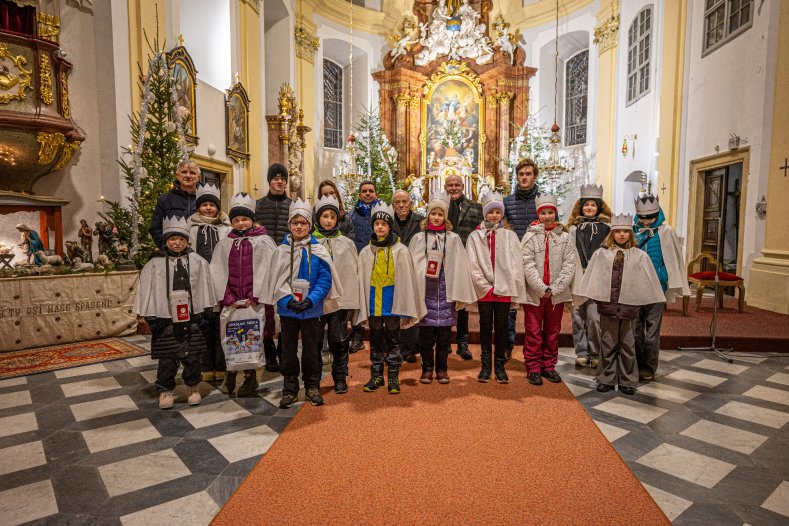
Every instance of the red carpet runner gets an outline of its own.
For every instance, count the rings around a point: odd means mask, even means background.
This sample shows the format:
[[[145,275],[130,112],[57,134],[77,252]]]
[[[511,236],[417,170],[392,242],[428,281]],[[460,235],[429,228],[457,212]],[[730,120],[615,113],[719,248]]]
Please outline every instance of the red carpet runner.
[[[463,362],[454,354],[450,357],[450,385],[419,385],[420,366],[408,364],[400,377],[405,379],[401,395],[390,395],[384,390],[365,394],[361,387],[369,377],[369,354],[363,351],[351,356],[351,391],[345,395],[334,395],[330,378],[324,381],[325,406],[304,406],[217,516],[214,525],[265,524],[509,524],[550,525],[671,524],[563,383],[533,387],[526,382],[521,363],[510,362],[510,385],[477,383],[478,361]]]

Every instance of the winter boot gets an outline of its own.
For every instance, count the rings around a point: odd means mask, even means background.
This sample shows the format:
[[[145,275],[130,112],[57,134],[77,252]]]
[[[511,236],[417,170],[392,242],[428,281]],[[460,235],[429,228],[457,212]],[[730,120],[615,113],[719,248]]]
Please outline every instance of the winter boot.
[[[202,400],[201,396],[198,389],[197,385],[193,386],[187,386],[187,402],[189,406],[195,406],[200,404]]]
[[[368,382],[363,388],[365,392],[373,392],[379,389],[384,386],[385,382],[383,376],[377,375],[373,375]]]
[[[220,391],[225,394],[230,395],[236,390],[236,385],[237,371],[227,371],[225,377],[223,384],[220,387]]]
[[[346,393],[348,389],[346,378],[348,375],[349,342],[346,340],[337,342],[330,342],[329,347],[332,358],[332,377],[334,381],[335,393],[340,394]]]
[[[249,396],[255,394],[259,386],[255,370],[250,371],[245,371],[245,376],[244,381],[238,391],[237,396],[242,397]]]
[[[159,409],[171,409],[174,405],[174,396],[173,391],[165,391],[160,393],[159,402]]]
[[[506,359],[497,359],[494,366],[495,372],[494,372],[497,383],[505,384],[509,383],[509,379],[507,374],[505,368]]]
[[[320,406],[324,404],[324,400],[320,393],[319,388],[315,387],[305,389],[305,399],[309,401],[313,406]]]
[[[400,394],[399,368],[395,367],[390,367],[388,371],[388,377],[387,382],[388,390],[389,394]]]
[[[265,370],[271,372],[278,372],[280,368],[278,357],[277,349],[276,345],[272,339],[266,338],[268,339],[264,339],[264,349],[266,365],[265,366]]]
[[[484,383],[489,382],[491,374],[492,362],[492,352],[490,348],[483,347],[481,357],[481,368],[480,372],[478,376],[478,381]]]

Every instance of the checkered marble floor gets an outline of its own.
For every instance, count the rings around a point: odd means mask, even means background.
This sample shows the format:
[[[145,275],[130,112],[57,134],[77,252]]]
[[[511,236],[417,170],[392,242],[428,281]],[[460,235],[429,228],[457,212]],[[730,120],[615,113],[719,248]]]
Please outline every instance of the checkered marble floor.
[[[156,363],[146,356],[0,381],[0,524],[162,524],[173,522],[195,525],[207,524],[280,434],[301,404],[287,410],[277,409],[282,377],[268,373],[262,376],[259,397],[231,399],[204,383],[200,387],[205,401],[199,407],[186,407],[184,385],[175,390],[178,403],[173,411],[160,411],[154,385]],[[641,482],[675,524],[755,525],[786,524],[789,519],[789,370],[789,356],[737,355],[731,365],[710,354],[663,351],[657,380],[641,386],[634,397],[596,392],[591,369],[575,369],[573,349],[561,349],[559,370],[572,391]],[[146,347],[147,339],[135,336],[128,340]],[[509,367],[512,376],[520,369],[514,361]],[[597,490],[590,487],[590,503]]]
[[[656,379],[640,385],[635,396],[596,392],[593,369],[575,369],[573,349],[561,349],[559,370],[569,387],[620,455],[675,525],[789,525],[789,425],[789,355],[732,354],[735,363],[730,364],[711,353],[663,351]]]

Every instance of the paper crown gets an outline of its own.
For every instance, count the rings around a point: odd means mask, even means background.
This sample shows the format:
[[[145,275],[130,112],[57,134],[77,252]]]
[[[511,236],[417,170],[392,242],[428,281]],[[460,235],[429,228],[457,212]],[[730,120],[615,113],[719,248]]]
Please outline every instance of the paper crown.
[[[391,205],[387,205],[384,201],[380,201],[372,207],[370,215],[372,217],[379,213],[389,214],[388,215],[393,218],[394,216],[394,211]]]
[[[339,210],[339,201],[332,195],[322,195],[316,202],[314,209],[316,213],[322,208],[328,206],[332,207]]]
[[[215,186],[211,184],[205,184],[197,187],[195,194],[197,201],[200,201],[202,196],[204,198],[210,196],[215,197],[218,202],[220,198],[220,193],[219,189]]]
[[[555,195],[547,194],[538,194],[535,200],[536,209],[539,212],[541,208],[548,207],[553,207],[554,209],[558,209],[557,198]]]
[[[580,199],[602,199],[603,195],[603,187],[598,185],[590,184],[586,184],[580,186]]]
[[[433,196],[433,197],[428,204],[426,210],[428,213],[434,208],[441,208],[444,212],[446,214],[449,208],[450,198],[446,192],[443,191]]]
[[[163,237],[167,238],[174,235],[179,235],[187,239],[189,238],[189,226],[186,218],[173,216],[163,219]]]
[[[659,199],[656,195],[644,194],[635,198],[635,203],[636,213],[640,216],[646,216],[658,213],[660,209]]]
[[[505,209],[503,201],[503,197],[500,193],[493,191],[489,191],[482,195],[481,202],[483,209],[483,216],[487,214],[491,209],[497,208],[504,212]]]
[[[255,200],[249,195],[245,193],[239,193],[234,195],[230,203],[230,209],[241,207],[248,209],[254,213],[255,209]]]
[[[610,224],[611,230],[620,229],[624,229],[633,230],[633,216],[630,214],[623,214],[617,214],[612,217]]]
[[[312,223],[312,208],[309,203],[310,202],[298,198],[291,203],[289,210],[289,215],[288,219],[289,223],[294,216],[298,215],[304,217],[308,222]]]

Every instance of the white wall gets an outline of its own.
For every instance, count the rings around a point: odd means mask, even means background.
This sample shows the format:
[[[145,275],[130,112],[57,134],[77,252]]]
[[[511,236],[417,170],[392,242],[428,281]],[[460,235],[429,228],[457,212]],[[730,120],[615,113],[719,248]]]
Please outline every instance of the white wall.
[[[755,212],[755,204],[761,196],[767,194],[770,139],[777,45],[779,0],[765,0],[760,9],[760,2],[755,2],[752,28],[702,58],[703,23],[703,2],[692,2],[688,19],[689,36],[685,59],[689,62],[686,98],[684,102],[687,121],[683,139],[682,166],[683,175],[689,173],[691,160],[717,154],[716,147],[721,151],[726,151],[730,132],[748,140],[750,149],[750,169],[746,191],[745,212],[741,218],[744,230],[744,242],[742,248],[743,276],[747,284],[752,258],[761,256],[760,250],[764,244],[764,219],[760,219]],[[682,235],[687,229],[687,218],[684,212],[688,209],[688,183],[686,179],[680,201]],[[772,196],[772,213],[780,213],[781,204],[779,196]]]
[[[278,114],[278,95],[280,86],[286,82],[295,88],[295,57],[294,26],[292,17],[287,17],[276,22],[265,32],[265,76],[266,82],[265,99],[266,115]]]
[[[231,41],[230,0],[180,0],[179,5],[179,11],[180,31],[184,39],[184,44],[194,61],[198,74],[198,79],[220,90],[228,89],[234,82],[235,71],[231,71]]]

